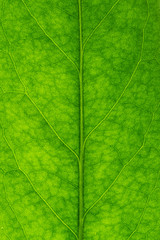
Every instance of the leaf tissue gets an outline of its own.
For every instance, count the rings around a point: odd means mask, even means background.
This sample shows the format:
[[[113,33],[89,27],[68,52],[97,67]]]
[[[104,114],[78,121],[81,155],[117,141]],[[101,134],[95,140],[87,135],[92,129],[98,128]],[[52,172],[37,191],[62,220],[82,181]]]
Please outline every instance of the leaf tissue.
[[[160,0],[17,0],[0,0],[0,240],[7,240],[156,240],[160,239],[160,82]]]

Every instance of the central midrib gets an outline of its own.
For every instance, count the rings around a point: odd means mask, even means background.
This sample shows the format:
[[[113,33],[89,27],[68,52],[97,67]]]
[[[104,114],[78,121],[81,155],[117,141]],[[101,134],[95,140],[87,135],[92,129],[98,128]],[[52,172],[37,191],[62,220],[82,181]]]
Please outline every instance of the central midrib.
[[[80,105],[79,112],[79,118],[80,138],[80,144],[79,163],[79,208],[78,210],[79,220],[78,224],[79,240],[83,240],[83,224],[84,206],[84,169],[83,167],[84,163],[83,154],[84,138],[83,134],[84,128],[83,108],[83,49],[82,30],[82,11],[81,0],[78,0],[79,16],[79,46],[80,50],[79,73],[79,107]]]

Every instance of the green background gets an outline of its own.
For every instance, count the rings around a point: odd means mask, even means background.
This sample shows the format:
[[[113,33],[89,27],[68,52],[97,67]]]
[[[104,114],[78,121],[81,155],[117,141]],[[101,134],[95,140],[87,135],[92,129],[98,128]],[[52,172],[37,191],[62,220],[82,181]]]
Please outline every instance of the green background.
[[[159,158],[160,154],[160,53],[159,49],[160,35],[160,0],[154,0],[42,0],[0,0],[0,133],[0,240],[7,240],[118,240],[160,240],[160,180],[159,176],[160,164]],[[79,235],[80,226],[78,218],[80,209],[79,202],[79,183],[83,181],[83,203],[82,210],[84,217],[82,226],[83,236]],[[82,168],[82,179],[79,179],[79,168]]]

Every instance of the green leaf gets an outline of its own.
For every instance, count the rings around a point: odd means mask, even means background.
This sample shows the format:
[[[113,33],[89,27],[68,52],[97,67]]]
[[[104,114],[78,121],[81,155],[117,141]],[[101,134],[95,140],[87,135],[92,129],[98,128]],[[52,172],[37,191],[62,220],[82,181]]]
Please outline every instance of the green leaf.
[[[158,240],[160,235],[160,193],[159,189],[160,183],[159,173],[160,135],[160,50],[159,46],[160,32],[160,0],[54,0],[0,0],[0,62],[0,194],[0,239],[5,240],[138,240]]]

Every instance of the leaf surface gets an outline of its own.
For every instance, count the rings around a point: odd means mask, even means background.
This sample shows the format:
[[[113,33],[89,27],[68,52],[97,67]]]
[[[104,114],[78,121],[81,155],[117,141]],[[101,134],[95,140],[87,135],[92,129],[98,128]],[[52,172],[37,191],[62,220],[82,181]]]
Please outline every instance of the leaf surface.
[[[0,239],[9,240],[119,240],[158,240],[160,233],[159,207],[160,197],[159,187],[160,183],[159,175],[160,131],[160,53],[159,49],[160,27],[160,0],[87,0],[83,1],[41,0],[0,0],[0,56],[1,60],[0,73],[0,190]]]

